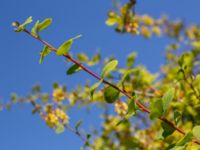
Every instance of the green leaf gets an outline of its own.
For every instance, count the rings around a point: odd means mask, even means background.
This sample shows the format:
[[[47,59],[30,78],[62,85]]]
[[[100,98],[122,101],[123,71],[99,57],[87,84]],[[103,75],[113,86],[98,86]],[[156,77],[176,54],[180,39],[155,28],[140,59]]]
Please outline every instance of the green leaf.
[[[176,143],[174,147],[169,150],[177,150],[178,148],[182,148],[183,149],[186,145],[187,147],[187,144],[191,141],[193,136],[191,132],[190,132],[186,134],[181,140]]]
[[[64,132],[65,128],[62,124],[59,124],[56,129],[55,132],[58,134],[60,134]]]
[[[52,21],[52,18],[48,18],[46,19],[42,22],[40,24],[39,20],[37,21],[31,31],[32,33],[33,34],[37,36],[38,36],[38,33],[43,30],[47,28],[47,27],[51,25]]]
[[[93,95],[96,89],[100,86],[103,81],[104,80],[101,80],[91,86],[90,90],[90,94],[92,100],[93,99]]]
[[[38,19],[37,21],[31,30],[31,33],[36,36],[38,36],[37,25],[38,27],[39,21]]]
[[[87,62],[89,60],[87,56],[87,55],[84,54],[84,53],[81,53],[77,54],[77,59],[81,62]]]
[[[118,21],[118,19],[114,17],[111,17],[106,20],[106,25],[111,26],[115,25]]]
[[[176,130],[164,122],[161,123],[161,124],[163,131],[162,136],[165,138],[172,134],[172,133]]]
[[[52,23],[52,18],[48,18],[46,19],[42,22],[37,25],[37,32],[39,32],[45,29],[51,25]]]
[[[75,128],[77,132],[80,126],[81,126],[83,121],[81,120],[77,122]]]
[[[98,52],[92,57],[91,61],[95,64],[99,62],[101,58],[101,56],[99,52]]]
[[[104,98],[107,103],[114,103],[119,97],[120,92],[114,88],[110,86],[109,86],[105,88],[104,91]]]
[[[20,25],[19,26],[17,29],[15,29],[16,32],[20,32],[25,29],[26,26],[32,22],[32,16],[31,16],[29,17],[28,17],[24,23]]]
[[[22,26],[25,26],[31,23],[33,20],[32,21],[32,16],[28,17],[24,23],[23,22]]]
[[[200,140],[200,126],[195,126],[192,131],[194,136],[195,137]]]
[[[174,111],[174,120],[176,124],[176,125],[181,121],[181,117],[182,117],[181,113],[177,111]]]
[[[171,89],[170,89],[166,92],[162,98],[163,104],[163,109],[165,113],[168,108],[170,104],[174,97],[174,95],[175,89],[173,88]]]
[[[71,45],[72,45],[74,40],[79,38],[82,36],[80,35],[77,36],[68,40],[61,45],[56,52],[57,55],[59,56],[67,54],[71,47]]]
[[[129,55],[127,58],[127,66],[128,68],[132,68],[134,64],[135,60],[136,56],[137,58],[137,53],[134,52],[130,54]]]
[[[124,82],[129,75],[135,71],[135,69],[129,69],[124,72],[122,77],[120,81],[120,84]]]
[[[176,145],[177,146],[184,146],[189,142],[191,141],[193,136],[191,132],[187,133]]]
[[[135,101],[134,99],[131,99],[128,105],[128,111],[126,117],[126,118],[130,118],[132,116],[136,114],[136,110],[137,110],[136,106]]]
[[[153,119],[161,117],[163,114],[163,104],[161,100],[157,100],[151,103],[150,104],[150,111],[151,109],[150,116],[150,117],[153,121]]]
[[[100,61],[101,57],[100,53],[96,53],[98,54],[95,54],[92,58],[87,64],[90,66],[92,66],[96,64]]]
[[[51,51],[51,49],[47,46],[46,45],[42,48],[44,49],[40,52],[40,57],[39,64],[41,64],[43,60]]]
[[[79,68],[81,67],[76,64],[72,65],[67,71],[67,75],[71,75],[83,69]]]
[[[102,70],[101,76],[104,77],[108,75],[111,71],[115,70],[118,64],[118,61],[117,60],[113,60],[109,62],[108,62],[104,67]]]

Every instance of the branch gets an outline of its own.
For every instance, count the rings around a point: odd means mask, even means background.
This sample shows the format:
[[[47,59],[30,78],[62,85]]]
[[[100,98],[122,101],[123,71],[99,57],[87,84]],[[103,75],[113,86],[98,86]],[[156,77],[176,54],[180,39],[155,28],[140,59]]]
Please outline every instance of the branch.
[[[69,54],[64,54],[66,55],[62,55],[66,58],[72,62],[77,65],[92,76],[98,80],[102,80],[104,84],[106,84],[114,88],[120,92],[128,98],[131,99],[135,99],[127,93],[126,92],[115,85],[104,79],[99,76],[84,66],[79,62],[71,57]],[[41,37],[36,36],[27,30],[25,28],[23,31],[35,39],[39,41],[50,48],[52,51],[56,52],[57,50],[57,49],[47,42],[40,38]],[[172,122],[163,117],[158,118],[176,130],[180,133],[184,135],[186,134],[186,132],[178,127]],[[147,107],[137,100],[135,100],[136,105],[138,106],[141,111],[148,113],[150,113],[150,111]],[[200,146],[200,140],[197,140],[199,139],[193,137],[192,140],[193,142],[199,144]]]

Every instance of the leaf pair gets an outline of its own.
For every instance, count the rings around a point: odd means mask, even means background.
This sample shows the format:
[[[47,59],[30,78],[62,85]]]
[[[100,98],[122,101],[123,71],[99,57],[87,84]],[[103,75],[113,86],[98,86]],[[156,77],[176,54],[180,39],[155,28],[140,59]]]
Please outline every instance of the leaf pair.
[[[52,23],[52,18],[48,18],[46,19],[42,22],[40,24],[39,20],[37,21],[31,31],[31,33],[35,35],[36,36],[38,36],[38,33],[43,30],[50,26]]]
[[[59,56],[67,54],[70,49],[72,44],[73,44],[73,40],[74,40],[81,37],[81,35],[80,35],[78,36],[77,36],[68,40],[61,45],[56,52],[57,55]],[[39,63],[41,64],[44,58],[51,52],[51,48],[45,45],[43,49],[40,53],[40,59]],[[43,23],[38,24],[37,32],[38,31],[42,31],[40,30],[45,29],[50,22],[49,23],[49,19],[45,19],[47,20],[42,22]],[[73,65],[67,72],[68,75],[72,74],[80,70],[80,67],[76,65]]]

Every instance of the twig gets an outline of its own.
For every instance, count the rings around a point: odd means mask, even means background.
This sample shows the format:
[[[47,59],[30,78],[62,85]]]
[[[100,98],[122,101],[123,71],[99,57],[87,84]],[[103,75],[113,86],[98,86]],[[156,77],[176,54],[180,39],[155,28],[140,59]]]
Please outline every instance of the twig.
[[[84,66],[79,62],[71,57],[70,55],[66,54],[63,55],[63,56],[72,62],[77,65],[85,71],[94,77],[98,80],[102,80],[104,84],[106,84],[114,88],[123,94],[128,98],[130,99],[134,99],[134,98],[124,91],[115,85],[104,79],[99,76]],[[35,39],[39,41],[50,48],[52,51],[56,52],[57,50],[57,49],[47,42],[37,36],[36,36],[27,30],[25,28],[23,31]],[[175,124],[163,117],[158,118],[176,130],[180,133],[184,135],[186,134],[185,131],[184,131],[175,125]],[[138,106],[141,111],[148,113],[150,113],[150,111],[147,107],[137,100],[135,100],[136,105]],[[192,141],[195,143],[199,144],[200,146],[200,140],[197,139],[193,137]]]

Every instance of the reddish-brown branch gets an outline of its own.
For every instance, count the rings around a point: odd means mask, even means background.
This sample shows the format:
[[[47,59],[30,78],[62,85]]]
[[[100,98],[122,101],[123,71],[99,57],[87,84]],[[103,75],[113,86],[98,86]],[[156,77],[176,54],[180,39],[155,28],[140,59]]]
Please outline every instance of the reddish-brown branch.
[[[77,65],[85,71],[94,77],[98,80],[102,80],[104,84],[110,85],[111,86],[117,90],[122,93],[130,99],[133,99],[133,97],[131,96],[126,92],[115,85],[104,79],[99,76],[84,66],[79,62],[71,57],[70,55],[66,54],[64,55],[63,56],[72,62]],[[37,40],[38,40],[50,48],[51,48],[52,51],[56,52],[57,50],[57,49],[47,42],[29,32],[28,30],[24,29],[23,31]],[[180,133],[184,135],[186,134],[183,130],[176,126],[175,124],[163,117],[158,118],[176,130]],[[150,113],[150,111],[147,107],[137,100],[135,100],[136,105],[140,108],[141,111],[148,113]],[[197,139],[193,137],[192,141],[200,145],[200,140]]]

